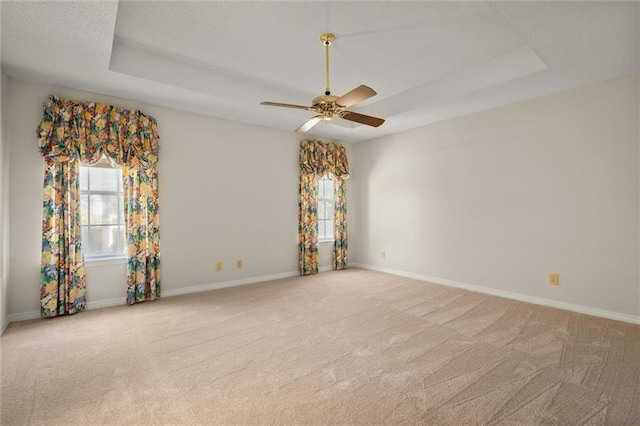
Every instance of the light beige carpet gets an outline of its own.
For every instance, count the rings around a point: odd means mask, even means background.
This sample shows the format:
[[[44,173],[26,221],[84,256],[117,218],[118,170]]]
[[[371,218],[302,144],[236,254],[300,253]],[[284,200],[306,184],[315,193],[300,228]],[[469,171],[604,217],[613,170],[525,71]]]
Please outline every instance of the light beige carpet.
[[[0,342],[2,353],[1,415],[2,425],[47,424],[398,424],[576,425],[581,424],[640,425],[640,326],[489,296],[360,269],[341,271],[164,299],[137,305],[91,311],[68,317],[11,324]]]

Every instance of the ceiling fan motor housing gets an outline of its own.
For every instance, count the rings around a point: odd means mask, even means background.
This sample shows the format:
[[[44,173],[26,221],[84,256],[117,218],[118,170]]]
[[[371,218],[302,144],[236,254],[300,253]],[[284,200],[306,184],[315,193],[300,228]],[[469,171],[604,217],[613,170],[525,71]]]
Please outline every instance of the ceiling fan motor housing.
[[[341,116],[344,108],[335,103],[338,98],[337,96],[329,95],[322,95],[314,98],[312,102],[313,106],[312,108],[326,120],[333,118],[335,116]]]

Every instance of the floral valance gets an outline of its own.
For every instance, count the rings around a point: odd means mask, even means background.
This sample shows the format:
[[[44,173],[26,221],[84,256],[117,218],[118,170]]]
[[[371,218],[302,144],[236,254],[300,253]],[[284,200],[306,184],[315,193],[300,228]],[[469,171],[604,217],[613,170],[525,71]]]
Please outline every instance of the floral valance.
[[[87,164],[95,164],[104,154],[119,165],[150,167],[158,161],[159,138],[155,119],[136,110],[131,110],[95,102],[78,102],[51,95],[43,103],[43,118],[37,129],[39,148],[43,156],[51,160],[62,162],[78,159]]]
[[[315,140],[305,140],[300,143],[300,170],[304,173],[314,173],[320,175],[328,172],[335,177],[339,177],[345,179],[349,176],[348,162],[346,150],[343,145],[334,143],[325,143]]]

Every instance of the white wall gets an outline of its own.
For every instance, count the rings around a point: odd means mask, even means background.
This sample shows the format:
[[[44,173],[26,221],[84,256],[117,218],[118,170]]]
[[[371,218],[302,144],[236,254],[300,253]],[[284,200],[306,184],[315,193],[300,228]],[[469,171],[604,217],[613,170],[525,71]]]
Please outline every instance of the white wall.
[[[8,221],[9,199],[8,195],[9,188],[8,183],[9,169],[8,144],[6,135],[7,123],[5,119],[5,115],[8,109],[5,104],[7,96],[7,77],[2,69],[0,69],[0,335],[8,323],[8,296],[7,292],[8,264]]]
[[[359,220],[355,225],[356,262],[364,264],[469,284],[634,316],[640,315],[639,265],[639,180],[638,75],[632,75],[448,121],[383,138],[354,145],[353,189]],[[558,287],[548,285],[548,273],[560,272],[561,281]],[[380,259],[384,249],[387,259]]]
[[[43,160],[37,148],[36,128],[42,117],[42,103],[50,93],[76,100],[98,101],[129,108],[136,108],[156,118],[161,139],[159,167],[162,267],[162,288],[165,293],[188,287],[286,273],[294,273],[298,270],[297,229],[298,191],[298,143],[303,137],[297,134],[222,120],[186,112],[142,104],[127,100],[9,78],[8,113],[11,169],[10,174],[10,242],[9,309],[12,315],[39,310]],[[124,302],[126,270],[124,264],[87,264],[87,299],[89,304],[119,298]],[[320,267],[331,266],[330,248],[322,246]],[[225,262],[223,271],[215,272],[215,261]],[[236,270],[236,259],[243,259],[244,267]]]

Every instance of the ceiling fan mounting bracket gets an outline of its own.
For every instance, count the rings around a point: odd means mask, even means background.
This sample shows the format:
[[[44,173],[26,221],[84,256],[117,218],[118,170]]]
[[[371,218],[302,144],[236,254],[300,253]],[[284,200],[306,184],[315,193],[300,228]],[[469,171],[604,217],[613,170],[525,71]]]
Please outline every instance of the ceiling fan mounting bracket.
[[[321,42],[325,45],[330,45],[335,39],[335,38],[334,34],[330,33],[322,33],[320,37]]]

